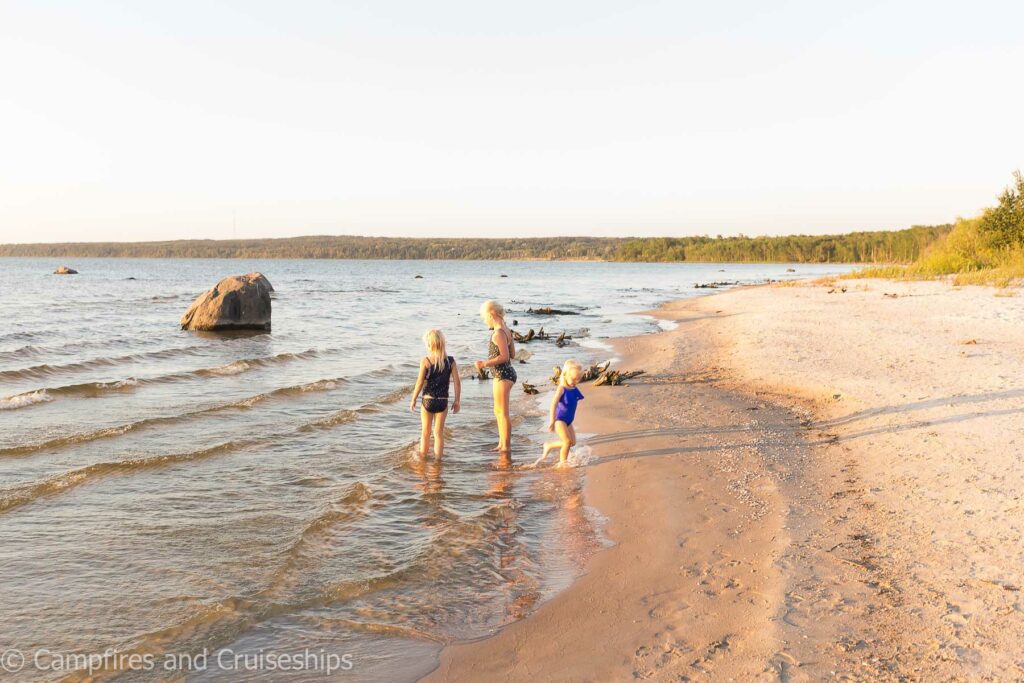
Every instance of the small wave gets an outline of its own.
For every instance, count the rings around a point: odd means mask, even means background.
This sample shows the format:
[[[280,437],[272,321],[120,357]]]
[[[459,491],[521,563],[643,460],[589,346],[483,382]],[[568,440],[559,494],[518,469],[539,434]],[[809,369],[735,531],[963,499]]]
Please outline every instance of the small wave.
[[[0,410],[11,410],[48,402],[54,400],[45,389],[29,392],[0,399]]]
[[[0,351],[0,360],[17,359],[27,357],[38,357],[41,353],[43,349],[40,347],[32,345],[24,345],[19,348],[7,351]]]
[[[21,456],[43,451],[47,451],[70,445],[84,443],[118,436],[144,428],[183,422],[202,416],[234,409],[247,409],[266,400],[317,391],[329,391],[344,383],[344,378],[333,378],[281,388],[242,399],[175,415],[147,418],[133,422],[83,433],[57,437],[43,442],[15,447],[0,448],[0,456]],[[47,395],[42,400],[48,401],[53,399]],[[0,401],[0,410],[5,405]]]
[[[244,447],[257,444],[261,440],[253,439],[225,442],[202,450],[109,462],[101,462],[63,473],[41,481],[12,488],[0,493],[0,512],[6,512],[14,508],[22,506],[42,498],[65,492],[99,477],[115,474],[125,474],[198,460],[225,453],[239,450]]]
[[[0,343],[4,342],[19,341],[17,342],[31,341],[39,339],[41,335],[39,332],[23,332],[13,332],[2,334],[0,334]]]
[[[273,583],[278,583],[291,573],[299,559],[305,546],[315,542],[315,538],[334,524],[352,519],[363,511],[365,504],[373,498],[373,490],[363,482],[354,482],[341,497],[330,503],[308,522],[285,553],[286,561],[277,571],[277,575]]]
[[[267,367],[296,360],[313,358],[320,354],[314,349],[298,353],[283,353],[272,356],[237,360],[225,365],[212,368],[206,368],[146,378],[131,377],[109,382],[90,382],[43,388],[4,398],[0,400],[12,402],[10,407],[23,407],[32,403],[21,403],[23,397],[41,392],[53,397],[96,397],[112,391],[122,391],[129,390],[141,385],[161,384],[185,381],[199,377],[211,377],[236,375],[254,368]],[[314,387],[307,390],[320,390]]]
[[[21,408],[40,402],[40,400],[26,400],[36,396],[43,396],[42,401],[47,401],[66,396],[79,396],[90,397],[102,395],[111,392],[131,390],[140,384],[140,380],[133,378],[124,379],[110,382],[92,382],[54,387],[49,387],[31,391],[0,399],[0,402],[11,402],[11,408]]]
[[[120,356],[95,358],[66,364],[41,364],[13,370],[9,370],[0,372],[0,379],[13,380],[36,379],[52,375],[79,372],[108,367],[115,367],[124,363],[150,360],[171,358],[184,355],[193,355],[206,349],[202,346],[185,347],[162,349],[149,352],[128,354]]]
[[[316,349],[309,349],[303,352],[289,352],[277,354],[273,356],[239,359],[225,365],[212,368],[207,368],[191,371],[194,376],[227,376],[239,374],[251,369],[261,367],[267,367],[296,360],[316,358],[319,354]],[[168,377],[177,377],[176,374]],[[187,375],[191,373],[181,373]]]

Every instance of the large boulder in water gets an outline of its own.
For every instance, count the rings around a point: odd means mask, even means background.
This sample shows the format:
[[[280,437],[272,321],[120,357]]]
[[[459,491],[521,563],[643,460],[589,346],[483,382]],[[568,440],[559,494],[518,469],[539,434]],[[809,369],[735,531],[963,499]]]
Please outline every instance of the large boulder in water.
[[[54,272],[54,274],[69,275],[78,274],[78,271],[67,266],[59,266]]]
[[[271,301],[270,292],[274,291],[269,281],[260,273],[251,273],[244,275],[230,276],[223,279],[213,288],[205,292],[197,298],[182,317],[180,323],[182,329],[211,331],[248,329],[269,330],[271,326]]]

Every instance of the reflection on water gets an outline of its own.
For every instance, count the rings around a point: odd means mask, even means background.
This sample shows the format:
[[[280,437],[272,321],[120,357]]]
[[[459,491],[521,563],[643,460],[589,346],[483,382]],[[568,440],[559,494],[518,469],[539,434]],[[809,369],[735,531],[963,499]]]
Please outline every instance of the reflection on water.
[[[545,387],[551,367],[569,357],[607,354],[602,338],[655,330],[654,322],[629,313],[696,292],[694,282],[723,279],[714,265],[456,262],[452,263],[83,259],[72,264],[82,273],[72,278],[51,276],[55,264],[40,259],[0,259],[0,504],[0,535],[5,541],[0,573],[0,645],[29,651],[175,653],[289,651],[308,649],[351,655],[360,680],[403,680],[430,669],[443,642],[482,635],[525,614],[570,582],[601,542],[598,519],[582,498],[583,471],[519,470],[538,455],[547,399],[512,393],[516,449],[509,460],[491,453],[495,429],[489,385],[465,377],[462,413],[449,417],[443,461],[413,457],[420,419],[405,408],[420,356],[422,329],[439,326],[463,369],[486,354],[487,334],[475,312],[483,298],[504,300],[519,330],[567,331],[578,345],[559,350],[553,343],[530,342],[528,360],[516,367],[521,379]],[[273,333],[217,335],[181,332],[175,323],[191,300],[226,274],[262,270],[275,285]],[[727,266],[730,280],[788,277],[783,266]],[[545,305],[577,313],[540,317],[527,311]],[[826,274],[837,269],[798,266],[798,275]],[[233,673],[238,680],[259,680],[272,671]],[[223,678],[224,671],[194,671],[192,678]],[[25,680],[61,677],[26,671]]]

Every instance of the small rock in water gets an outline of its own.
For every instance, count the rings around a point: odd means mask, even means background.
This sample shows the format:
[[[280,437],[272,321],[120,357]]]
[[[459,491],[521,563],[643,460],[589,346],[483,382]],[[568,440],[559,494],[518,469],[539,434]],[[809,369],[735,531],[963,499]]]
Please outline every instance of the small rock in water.
[[[419,274],[415,275],[414,279],[423,279],[423,276]]]
[[[78,271],[67,266],[59,266],[54,272],[54,274],[69,275],[78,274]]]

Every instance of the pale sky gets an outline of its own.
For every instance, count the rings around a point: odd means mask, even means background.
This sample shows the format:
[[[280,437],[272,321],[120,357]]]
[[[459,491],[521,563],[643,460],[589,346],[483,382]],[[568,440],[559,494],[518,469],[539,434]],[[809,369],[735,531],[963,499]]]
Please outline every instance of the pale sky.
[[[1024,2],[966,2],[708,2],[619,0],[485,2],[475,1],[94,1],[0,0],[0,242],[130,240],[356,234],[415,236],[781,234],[894,228],[949,221],[990,204],[1024,162]]]

